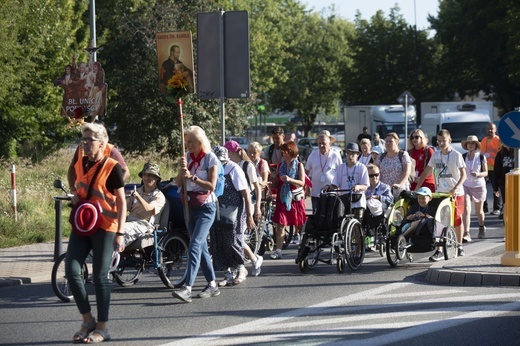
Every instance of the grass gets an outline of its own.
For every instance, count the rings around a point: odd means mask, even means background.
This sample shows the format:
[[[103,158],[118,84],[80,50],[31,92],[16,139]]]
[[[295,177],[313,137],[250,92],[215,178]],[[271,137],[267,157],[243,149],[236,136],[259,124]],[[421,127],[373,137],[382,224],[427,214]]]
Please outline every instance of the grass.
[[[55,223],[54,196],[64,195],[62,191],[53,187],[53,181],[60,178],[68,189],[66,176],[68,168],[74,152],[74,147],[67,149],[63,149],[38,164],[34,164],[26,160],[15,161],[16,176],[17,221],[15,221],[12,205],[11,173],[11,163],[5,162],[0,162],[0,169],[2,173],[0,177],[0,248],[5,248],[54,240],[55,230]],[[176,162],[152,154],[143,156],[124,156],[130,171],[130,178],[128,183],[139,183],[140,179],[138,175],[146,161],[151,160],[158,163],[161,168],[161,175],[163,180],[168,180],[176,174]],[[67,220],[70,210],[63,202],[62,215],[63,237],[69,237],[71,230],[70,225]]]

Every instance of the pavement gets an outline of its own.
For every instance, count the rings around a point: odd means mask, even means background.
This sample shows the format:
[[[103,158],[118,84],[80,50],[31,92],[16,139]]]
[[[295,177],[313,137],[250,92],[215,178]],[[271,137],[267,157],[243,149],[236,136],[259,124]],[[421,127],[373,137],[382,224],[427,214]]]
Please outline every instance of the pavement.
[[[426,280],[432,283],[449,284],[464,286],[520,286],[520,267],[514,266],[501,266],[500,261],[501,255],[494,254],[489,257],[464,256],[446,261],[442,260],[432,265],[428,270]],[[50,282],[54,253],[54,241],[11,248],[0,249],[0,287],[19,285],[42,282]],[[67,243],[64,239],[62,250],[66,250]]]

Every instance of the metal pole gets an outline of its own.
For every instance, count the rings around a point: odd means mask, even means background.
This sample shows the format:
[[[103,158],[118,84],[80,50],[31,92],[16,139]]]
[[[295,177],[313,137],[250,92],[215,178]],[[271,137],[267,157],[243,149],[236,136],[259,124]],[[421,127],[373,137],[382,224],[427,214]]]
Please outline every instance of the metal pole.
[[[221,8],[219,11],[220,15],[219,28],[219,45],[220,67],[220,101],[221,123],[221,144],[224,145],[225,143],[225,89],[224,91],[225,86],[224,75],[225,71],[224,64],[224,16],[225,11]]]
[[[96,47],[96,29],[95,8],[95,0],[90,0],[89,9],[90,25],[91,47]],[[94,50],[92,57],[94,62],[97,61],[97,54]]]
[[[62,200],[55,196],[55,236],[54,253],[54,257],[53,261],[56,261],[61,254],[62,252],[62,221],[61,216],[62,204]]]
[[[17,202],[16,183],[16,171],[15,166],[16,165],[12,164],[11,169],[11,178],[12,198],[12,207],[14,215],[14,221],[17,222]]]
[[[404,111],[405,117],[405,140],[404,142],[405,150],[407,150],[408,140],[408,116],[407,112],[408,104],[408,95],[405,95],[405,107]]]

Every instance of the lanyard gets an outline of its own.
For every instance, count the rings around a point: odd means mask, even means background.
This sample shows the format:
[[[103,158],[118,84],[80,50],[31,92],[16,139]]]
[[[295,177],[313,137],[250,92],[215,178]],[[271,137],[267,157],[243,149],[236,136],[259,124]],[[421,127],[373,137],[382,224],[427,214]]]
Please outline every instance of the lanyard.
[[[324,172],[325,167],[326,169],[327,162],[329,158],[330,150],[327,154],[324,166],[322,163],[322,156],[321,152],[319,155],[321,170],[323,174]]]
[[[352,174],[352,176],[349,175],[349,169],[347,164],[346,163],[347,179],[348,185],[350,189],[355,185],[354,182],[354,178],[357,166],[357,162],[355,165],[354,163],[354,168]]]

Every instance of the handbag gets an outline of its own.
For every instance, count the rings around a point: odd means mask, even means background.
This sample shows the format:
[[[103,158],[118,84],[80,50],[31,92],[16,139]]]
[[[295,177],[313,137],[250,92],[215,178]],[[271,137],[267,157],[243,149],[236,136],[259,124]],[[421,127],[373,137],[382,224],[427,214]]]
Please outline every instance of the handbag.
[[[232,228],[238,216],[238,206],[223,204],[219,202],[218,204],[217,213],[214,223],[215,226],[221,228]]]
[[[303,187],[299,187],[299,188],[292,190],[291,189],[292,199],[294,201],[300,201],[305,198],[305,195]]]

